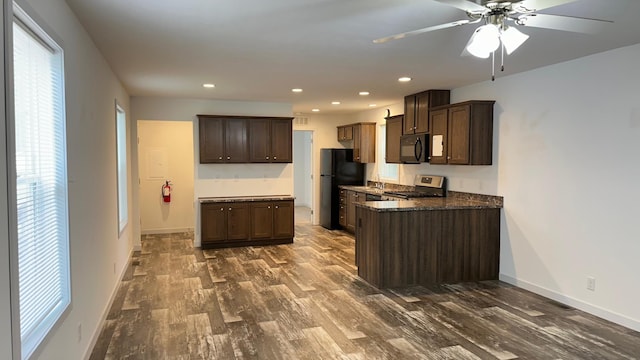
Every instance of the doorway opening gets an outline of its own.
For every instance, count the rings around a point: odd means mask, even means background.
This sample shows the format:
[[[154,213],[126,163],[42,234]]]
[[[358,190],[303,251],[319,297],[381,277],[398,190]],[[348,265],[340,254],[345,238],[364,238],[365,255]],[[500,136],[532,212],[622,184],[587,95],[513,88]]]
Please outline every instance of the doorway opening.
[[[314,223],[313,200],[313,131],[307,130],[294,130],[293,135],[293,166],[294,172],[295,222],[301,224],[305,223],[310,224]]]
[[[161,121],[137,120],[138,146],[139,196],[140,229],[141,235],[154,234],[161,234],[193,231],[195,222],[194,199],[194,162],[193,123],[189,121]]]

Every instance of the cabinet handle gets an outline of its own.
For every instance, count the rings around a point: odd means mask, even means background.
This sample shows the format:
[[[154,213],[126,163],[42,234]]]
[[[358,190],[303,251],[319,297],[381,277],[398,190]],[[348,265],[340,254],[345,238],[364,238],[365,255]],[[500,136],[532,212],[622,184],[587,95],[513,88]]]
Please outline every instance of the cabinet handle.
[[[276,205],[275,208],[278,209],[280,207]]]
[[[219,160],[222,160],[223,158],[224,157],[219,157]]]
[[[231,207],[227,210],[231,211],[233,209]]]
[[[451,157],[449,156],[447,156],[447,159],[451,159]]]
[[[224,211],[224,208],[221,208],[220,211]]]
[[[230,157],[228,155],[227,160],[230,160]]]
[[[272,158],[275,160],[277,160],[277,157],[275,156]]]
[[[266,160],[269,160],[269,156],[266,156]]]
[[[271,209],[271,206],[268,206],[268,209]]]

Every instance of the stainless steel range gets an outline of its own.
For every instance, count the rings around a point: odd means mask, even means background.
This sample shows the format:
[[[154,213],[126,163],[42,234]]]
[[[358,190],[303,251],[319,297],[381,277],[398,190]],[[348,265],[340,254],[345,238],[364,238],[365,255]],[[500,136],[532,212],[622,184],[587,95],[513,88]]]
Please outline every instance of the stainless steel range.
[[[447,192],[446,183],[446,178],[442,176],[428,175],[416,175],[414,182],[415,191],[385,191],[384,194],[385,194],[406,199],[430,197],[445,197]]]

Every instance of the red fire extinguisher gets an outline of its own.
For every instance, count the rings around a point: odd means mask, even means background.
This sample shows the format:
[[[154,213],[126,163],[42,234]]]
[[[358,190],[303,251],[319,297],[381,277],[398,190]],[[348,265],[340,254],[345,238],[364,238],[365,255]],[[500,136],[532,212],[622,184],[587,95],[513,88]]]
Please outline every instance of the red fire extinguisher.
[[[162,192],[163,202],[167,203],[171,202],[171,189],[170,182],[167,180],[162,186]]]

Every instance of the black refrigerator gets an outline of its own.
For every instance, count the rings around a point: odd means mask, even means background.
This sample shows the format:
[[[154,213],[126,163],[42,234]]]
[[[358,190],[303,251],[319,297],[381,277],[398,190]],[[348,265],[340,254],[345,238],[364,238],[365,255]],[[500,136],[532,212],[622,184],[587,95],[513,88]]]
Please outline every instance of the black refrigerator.
[[[340,228],[339,221],[339,185],[364,185],[364,164],[353,162],[353,149],[321,149],[321,160],[320,179],[321,183],[320,200],[320,224],[327,229],[336,229]]]

